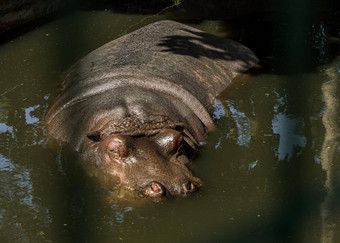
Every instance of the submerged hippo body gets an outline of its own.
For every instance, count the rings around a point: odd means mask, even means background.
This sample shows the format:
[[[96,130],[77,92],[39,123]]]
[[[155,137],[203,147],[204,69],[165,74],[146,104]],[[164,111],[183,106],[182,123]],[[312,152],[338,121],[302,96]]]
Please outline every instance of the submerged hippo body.
[[[64,79],[64,89],[46,116],[46,124],[48,132],[52,137],[69,144],[84,157],[84,164],[93,170],[98,177],[115,178],[122,187],[133,190],[140,196],[160,197],[166,195],[185,195],[195,190],[200,184],[200,180],[192,175],[188,168],[190,160],[197,150],[200,141],[204,140],[207,130],[213,126],[213,122],[208,112],[216,96],[227,87],[233,78],[256,64],[257,59],[251,50],[237,42],[208,34],[188,26],[172,21],[161,21],[149,25],[108,43],[92,52],[70,68]]]

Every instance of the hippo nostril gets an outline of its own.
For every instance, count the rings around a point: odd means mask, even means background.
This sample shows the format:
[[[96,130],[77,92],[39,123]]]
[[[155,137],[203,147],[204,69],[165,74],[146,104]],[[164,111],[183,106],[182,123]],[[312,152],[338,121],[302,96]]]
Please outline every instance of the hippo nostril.
[[[152,182],[150,186],[153,192],[158,193],[159,193],[163,190],[162,189],[159,183],[153,182]]]
[[[189,182],[183,184],[183,189],[185,194],[193,192],[196,188],[194,184],[190,181],[187,181]]]
[[[163,185],[155,181],[154,181],[150,183],[145,187],[144,188],[143,193],[144,195],[153,197],[158,196],[163,196],[165,193],[165,189]]]

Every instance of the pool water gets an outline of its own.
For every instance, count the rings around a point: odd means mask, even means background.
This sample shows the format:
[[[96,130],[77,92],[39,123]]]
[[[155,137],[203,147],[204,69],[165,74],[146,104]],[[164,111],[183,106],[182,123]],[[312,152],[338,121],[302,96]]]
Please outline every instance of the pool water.
[[[339,94],[340,69],[339,44],[340,31],[329,18],[310,16],[307,22],[304,15],[295,14],[294,7],[273,12],[265,9],[260,13],[234,16],[229,19],[210,20],[204,16],[194,21],[186,20],[180,9],[158,15],[125,14],[106,10],[82,11],[71,13],[28,32],[0,46],[0,242],[238,242],[322,242],[340,242],[340,209],[338,201],[340,197]],[[218,128],[209,134],[208,140],[193,163],[193,172],[205,182],[201,190],[189,197],[168,200],[157,203],[141,203],[112,198],[91,179],[86,177],[75,161],[76,156],[66,148],[47,140],[47,134],[43,127],[43,118],[61,88],[61,78],[64,71],[77,60],[105,43],[142,26],[155,21],[169,18],[177,20],[210,33],[238,40],[253,49],[261,60],[259,68],[236,79],[231,86],[220,95],[210,111]]]

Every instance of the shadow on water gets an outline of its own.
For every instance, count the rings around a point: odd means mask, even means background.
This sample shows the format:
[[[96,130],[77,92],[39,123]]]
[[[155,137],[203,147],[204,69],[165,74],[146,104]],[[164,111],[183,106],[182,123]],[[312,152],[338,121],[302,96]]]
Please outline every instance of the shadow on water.
[[[207,19],[219,20],[223,23],[225,31],[228,35],[227,37],[237,40],[249,47],[257,54],[259,58],[267,64],[271,68],[275,68],[276,73],[283,74],[288,74],[315,71],[319,64],[320,60],[316,60],[315,56],[323,56],[317,52],[322,52],[326,48],[330,48],[326,41],[334,37],[339,38],[338,34],[339,26],[340,7],[337,1],[287,1],[282,2],[268,1],[212,1],[207,2],[203,1],[190,1],[184,1],[180,6],[182,10],[177,12],[169,13],[169,17],[185,23],[200,23]],[[338,55],[329,51],[328,55],[333,55],[332,59]],[[327,62],[332,62],[329,56]]]

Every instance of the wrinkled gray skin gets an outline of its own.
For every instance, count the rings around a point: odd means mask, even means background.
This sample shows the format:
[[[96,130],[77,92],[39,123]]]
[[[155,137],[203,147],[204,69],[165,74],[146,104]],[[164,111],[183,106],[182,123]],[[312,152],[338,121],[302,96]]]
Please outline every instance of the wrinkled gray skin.
[[[257,59],[251,50],[234,41],[214,36],[188,26],[172,21],[161,21],[149,25],[106,44],[91,53],[70,68],[64,79],[64,89],[46,116],[46,126],[49,134],[55,138],[69,144],[83,156],[84,165],[94,175],[100,178],[105,178],[106,184],[109,188],[123,188],[134,192],[141,197],[157,198],[175,195],[186,195],[196,190],[202,182],[189,171],[190,160],[199,147],[199,142],[204,140],[208,130],[214,126],[208,111],[218,94],[226,88],[234,77],[257,64]]]

